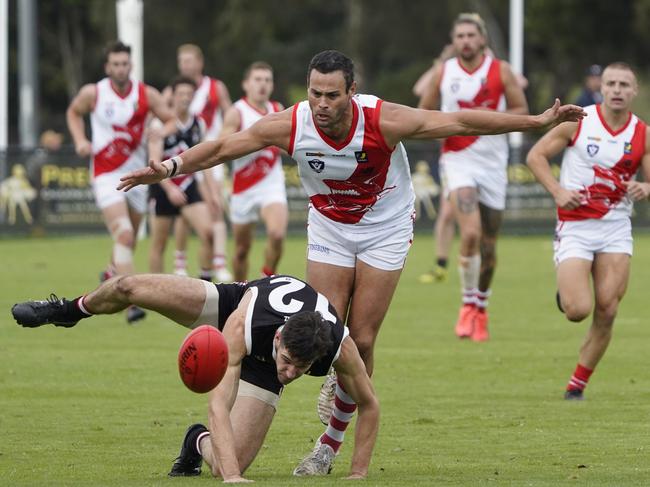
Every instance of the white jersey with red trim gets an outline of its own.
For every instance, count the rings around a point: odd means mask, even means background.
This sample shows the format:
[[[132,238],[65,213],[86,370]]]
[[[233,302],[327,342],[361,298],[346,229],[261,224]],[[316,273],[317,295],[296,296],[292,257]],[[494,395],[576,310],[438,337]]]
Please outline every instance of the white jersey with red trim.
[[[104,78],[96,84],[96,97],[95,104],[90,116],[92,135],[92,150],[93,154],[92,165],[93,177],[120,169],[125,171],[137,169],[146,165],[146,152],[143,136],[147,115],[149,110],[145,83],[132,80],[129,92],[124,97],[115,91],[109,78]]]
[[[284,174],[281,161],[280,150],[276,147],[270,146],[239,159],[234,160],[232,168],[233,174],[233,194],[238,194],[243,192],[263,181],[284,185]],[[266,102],[264,113],[252,105],[243,97],[232,105],[238,110],[240,117],[240,130],[245,130],[269,113],[280,112],[280,104],[272,101]]]
[[[354,225],[359,229],[385,223],[404,216],[409,217],[413,211],[415,199],[406,152],[401,142],[392,148],[388,147],[379,127],[379,120],[382,100],[372,95],[355,95],[352,99],[353,118],[349,134],[343,142],[337,143],[320,130],[314,122],[311,110],[307,100],[296,104],[293,109],[292,128],[289,153],[297,162],[303,186],[310,200],[310,211],[314,210],[331,220],[340,223]]]
[[[218,80],[204,75],[197,89],[190,105],[190,113],[200,116],[206,124],[207,130],[205,140],[215,140],[218,136],[223,125],[222,112],[220,108],[220,103],[218,85]]]
[[[584,108],[587,115],[578,125],[576,134],[564,152],[561,169],[560,182],[562,187],[571,190],[578,190],[582,195],[581,205],[573,210],[558,209],[558,220],[565,221],[595,219],[611,220],[629,218],[632,208],[632,201],[627,195],[627,189],[624,183],[634,178],[645,152],[646,140],[646,124],[630,111],[628,121],[623,127],[615,131],[609,127],[602,114],[600,105],[592,105]]]
[[[455,112],[465,109],[483,108],[503,112],[506,108],[506,103],[503,84],[500,71],[500,61],[489,56],[484,56],[481,65],[471,72],[465,69],[458,58],[451,58],[444,63],[440,82],[441,112]],[[495,167],[506,167],[508,156],[508,146],[506,134],[485,136],[453,136],[445,139],[442,150],[446,162],[477,161]]]

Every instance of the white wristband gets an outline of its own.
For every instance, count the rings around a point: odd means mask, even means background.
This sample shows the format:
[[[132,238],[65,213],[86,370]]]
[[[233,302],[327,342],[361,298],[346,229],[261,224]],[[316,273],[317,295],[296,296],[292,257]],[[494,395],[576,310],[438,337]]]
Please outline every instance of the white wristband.
[[[161,163],[165,168],[167,172],[164,178],[169,178],[173,177],[179,173],[182,166],[183,162],[180,156],[175,156],[170,159],[166,160]]]

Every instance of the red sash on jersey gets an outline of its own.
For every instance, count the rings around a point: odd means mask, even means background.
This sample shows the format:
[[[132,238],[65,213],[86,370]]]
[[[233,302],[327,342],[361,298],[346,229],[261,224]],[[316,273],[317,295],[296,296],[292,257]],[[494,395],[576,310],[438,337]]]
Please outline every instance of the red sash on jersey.
[[[492,110],[497,110],[500,98],[504,92],[504,87],[501,79],[500,68],[500,60],[493,59],[487,74],[486,79],[481,88],[473,100],[469,101],[458,100],[458,105],[462,109],[486,108]],[[441,152],[459,151],[468,147],[478,140],[479,136],[452,136],[445,139]]]
[[[260,153],[256,158],[234,174],[233,183],[233,194],[240,193],[248,189],[256,184],[269,174],[272,169],[277,162],[280,151],[277,147],[271,146],[260,151]]]
[[[210,129],[213,123],[215,114],[219,107],[219,99],[217,85],[217,80],[213,78],[209,78],[210,82],[208,94],[204,107],[200,114],[199,114],[206,124],[206,128]]]
[[[115,136],[113,140],[96,154],[94,155],[93,160],[94,176],[113,171],[125,163],[140,144],[142,139],[147,115],[149,110],[148,101],[146,93],[146,86],[142,83],[138,83],[138,97],[137,106],[130,120],[123,126],[112,125]]]
[[[324,179],[323,181],[332,191],[328,194],[316,194],[311,197],[310,201],[314,208],[330,219],[339,223],[354,224],[358,223],[363,217],[382,196],[394,188],[385,186],[393,150],[388,147],[379,128],[379,115],[382,102],[380,99],[375,108],[363,107],[365,121],[363,149],[357,159],[357,165],[354,171],[347,180],[340,180]],[[353,123],[351,130],[355,129],[356,123]]]
[[[558,219],[562,221],[571,221],[602,218],[626,196],[627,188],[623,183],[632,179],[638,170],[642,158],[645,153],[646,137],[646,124],[639,120],[636,125],[630,145],[624,149],[624,153],[620,160],[611,168],[596,165],[593,167],[594,173],[594,183],[580,191],[585,201],[577,208],[573,210],[558,209]]]

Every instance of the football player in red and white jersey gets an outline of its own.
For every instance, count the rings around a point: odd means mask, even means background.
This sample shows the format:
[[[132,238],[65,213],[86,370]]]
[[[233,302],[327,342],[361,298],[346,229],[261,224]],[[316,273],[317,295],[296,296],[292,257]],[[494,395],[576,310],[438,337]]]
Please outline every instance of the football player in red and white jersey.
[[[631,104],[637,93],[637,79],[629,65],[617,62],[606,66],[602,78],[603,103],[584,108],[589,116],[580,122],[567,122],[556,127],[539,140],[528,154],[527,163],[539,181],[553,196],[558,208],[558,222],[555,238],[555,256],[558,291],[558,305],[570,321],[581,322],[593,311],[592,323],[580,350],[578,363],[565,392],[565,399],[581,399],[590,376],[604,354],[611,339],[614,320],[627,286],[633,245],[630,217],[633,202],[650,196],[650,183],[635,181],[637,170],[642,167],[645,182],[650,180],[650,136],[647,125],[630,111]],[[548,160],[564,150],[559,182],[552,174]],[[593,281],[593,299],[590,277]]]
[[[264,265],[261,271],[262,275],[269,276],[275,274],[281,255],[288,222],[288,212],[283,168],[279,149],[275,147],[269,147],[234,161],[232,170],[233,188],[230,203],[230,217],[235,240],[235,253],[233,261],[234,280],[245,281],[248,277],[248,256],[252,242],[254,226],[259,214],[264,222],[267,239],[264,255]],[[246,69],[242,85],[245,97],[237,101],[226,113],[221,135],[226,136],[248,128],[267,114],[283,111],[282,105],[270,99],[273,89],[273,70],[269,64],[262,62],[255,62]]]
[[[216,140],[220,134],[222,127],[224,114],[232,105],[229,92],[225,84],[220,80],[204,74],[204,57],[201,48],[194,44],[183,44],[177,48],[177,63],[179,74],[194,80],[197,86],[197,90],[190,106],[190,112],[201,117],[206,125],[206,140]],[[223,186],[224,172],[223,167],[219,166],[204,173],[213,177],[204,178],[202,173],[197,176],[202,197],[210,209],[213,222],[214,243],[213,248],[213,264],[216,281],[225,282],[232,280],[232,276],[226,266],[227,229],[224,217],[224,190]],[[182,275],[186,274],[186,252],[189,229],[184,219],[177,219],[174,230],[176,244],[175,261],[175,272]],[[162,93],[171,101],[171,90],[167,87]]]
[[[445,140],[440,159],[441,171],[444,175],[444,181],[460,230],[460,249],[459,266],[463,297],[455,332],[458,337],[481,341],[488,340],[488,316],[486,310],[496,263],[496,242],[505,206],[507,178],[508,146],[506,135],[449,137]],[[454,23],[451,34],[452,43],[457,56],[436,66],[430,86],[420,102],[420,108],[433,109],[440,107],[444,113],[467,109],[501,111],[517,114],[528,114],[527,103],[522,89],[508,63],[486,54],[487,33],[484,22],[478,14],[460,14]]]
[[[139,191],[129,196],[116,190],[115,186],[121,176],[137,168],[146,166],[146,149],[143,135],[150,111],[163,122],[173,121],[173,115],[156,89],[130,77],[131,67],[130,47],[117,40],[108,46],[106,52],[105,70],[107,77],[98,82],[83,86],[70,104],[66,113],[67,123],[74,142],[77,154],[82,157],[92,156],[92,185],[97,205],[101,209],[105,223],[114,241],[111,261],[107,273],[130,274],[134,273],[133,256],[137,231],[143,215],[147,209],[147,191]],[[129,308],[126,319],[130,322],[143,318],[144,312],[135,308]],[[91,114],[92,144],[86,137],[84,118],[86,114]]]
[[[308,242],[307,278],[312,286],[327,297],[347,324],[364,361],[368,374],[372,376],[374,343],[398,282],[412,238],[412,225],[414,194],[410,179],[410,169],[401,140],[409,138],[427,140],[455,135],[476,135],[543,128],[568,120],[579,120],[583,115],[582,108],[572,105],[560,106],[559,100],[543,114],[532,116],[474,110],[449,113],[418,109],[383,101],[371,95],[357,95],[352,60],[339,52],[329,50],[315,55],[308,68],[308,99],[282,112],[268,115],[249,128],[213,142],[204,142],[173,158],[159,163],[151,161],[148,169],[135,171],[123,178],[119,188],[127,191],[141,184],[151,184],[180,173],[194,172],[238,158],[268,146],[275,146],[287,151],[298,163],[303,186],[310,199]],[[335,388],[336,399],[327,432],[319,439],[314,450],[296,469],[295,475],[328,474],[336,450],[340,447],[345,429],[355,409],[354,403],[339,382]],[[354,473],[363,478],[368,469]]]

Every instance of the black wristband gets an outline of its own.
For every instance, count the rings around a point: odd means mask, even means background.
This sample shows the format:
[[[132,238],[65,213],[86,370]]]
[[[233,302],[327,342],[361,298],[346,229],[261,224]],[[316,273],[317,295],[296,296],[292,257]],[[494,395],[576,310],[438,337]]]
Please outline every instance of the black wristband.
[[[170,173],[168,177],[170,177],[170,178],[175,176],[178,169],[178,164],[175,157],[174,157],[170,159],[173,165]]]

